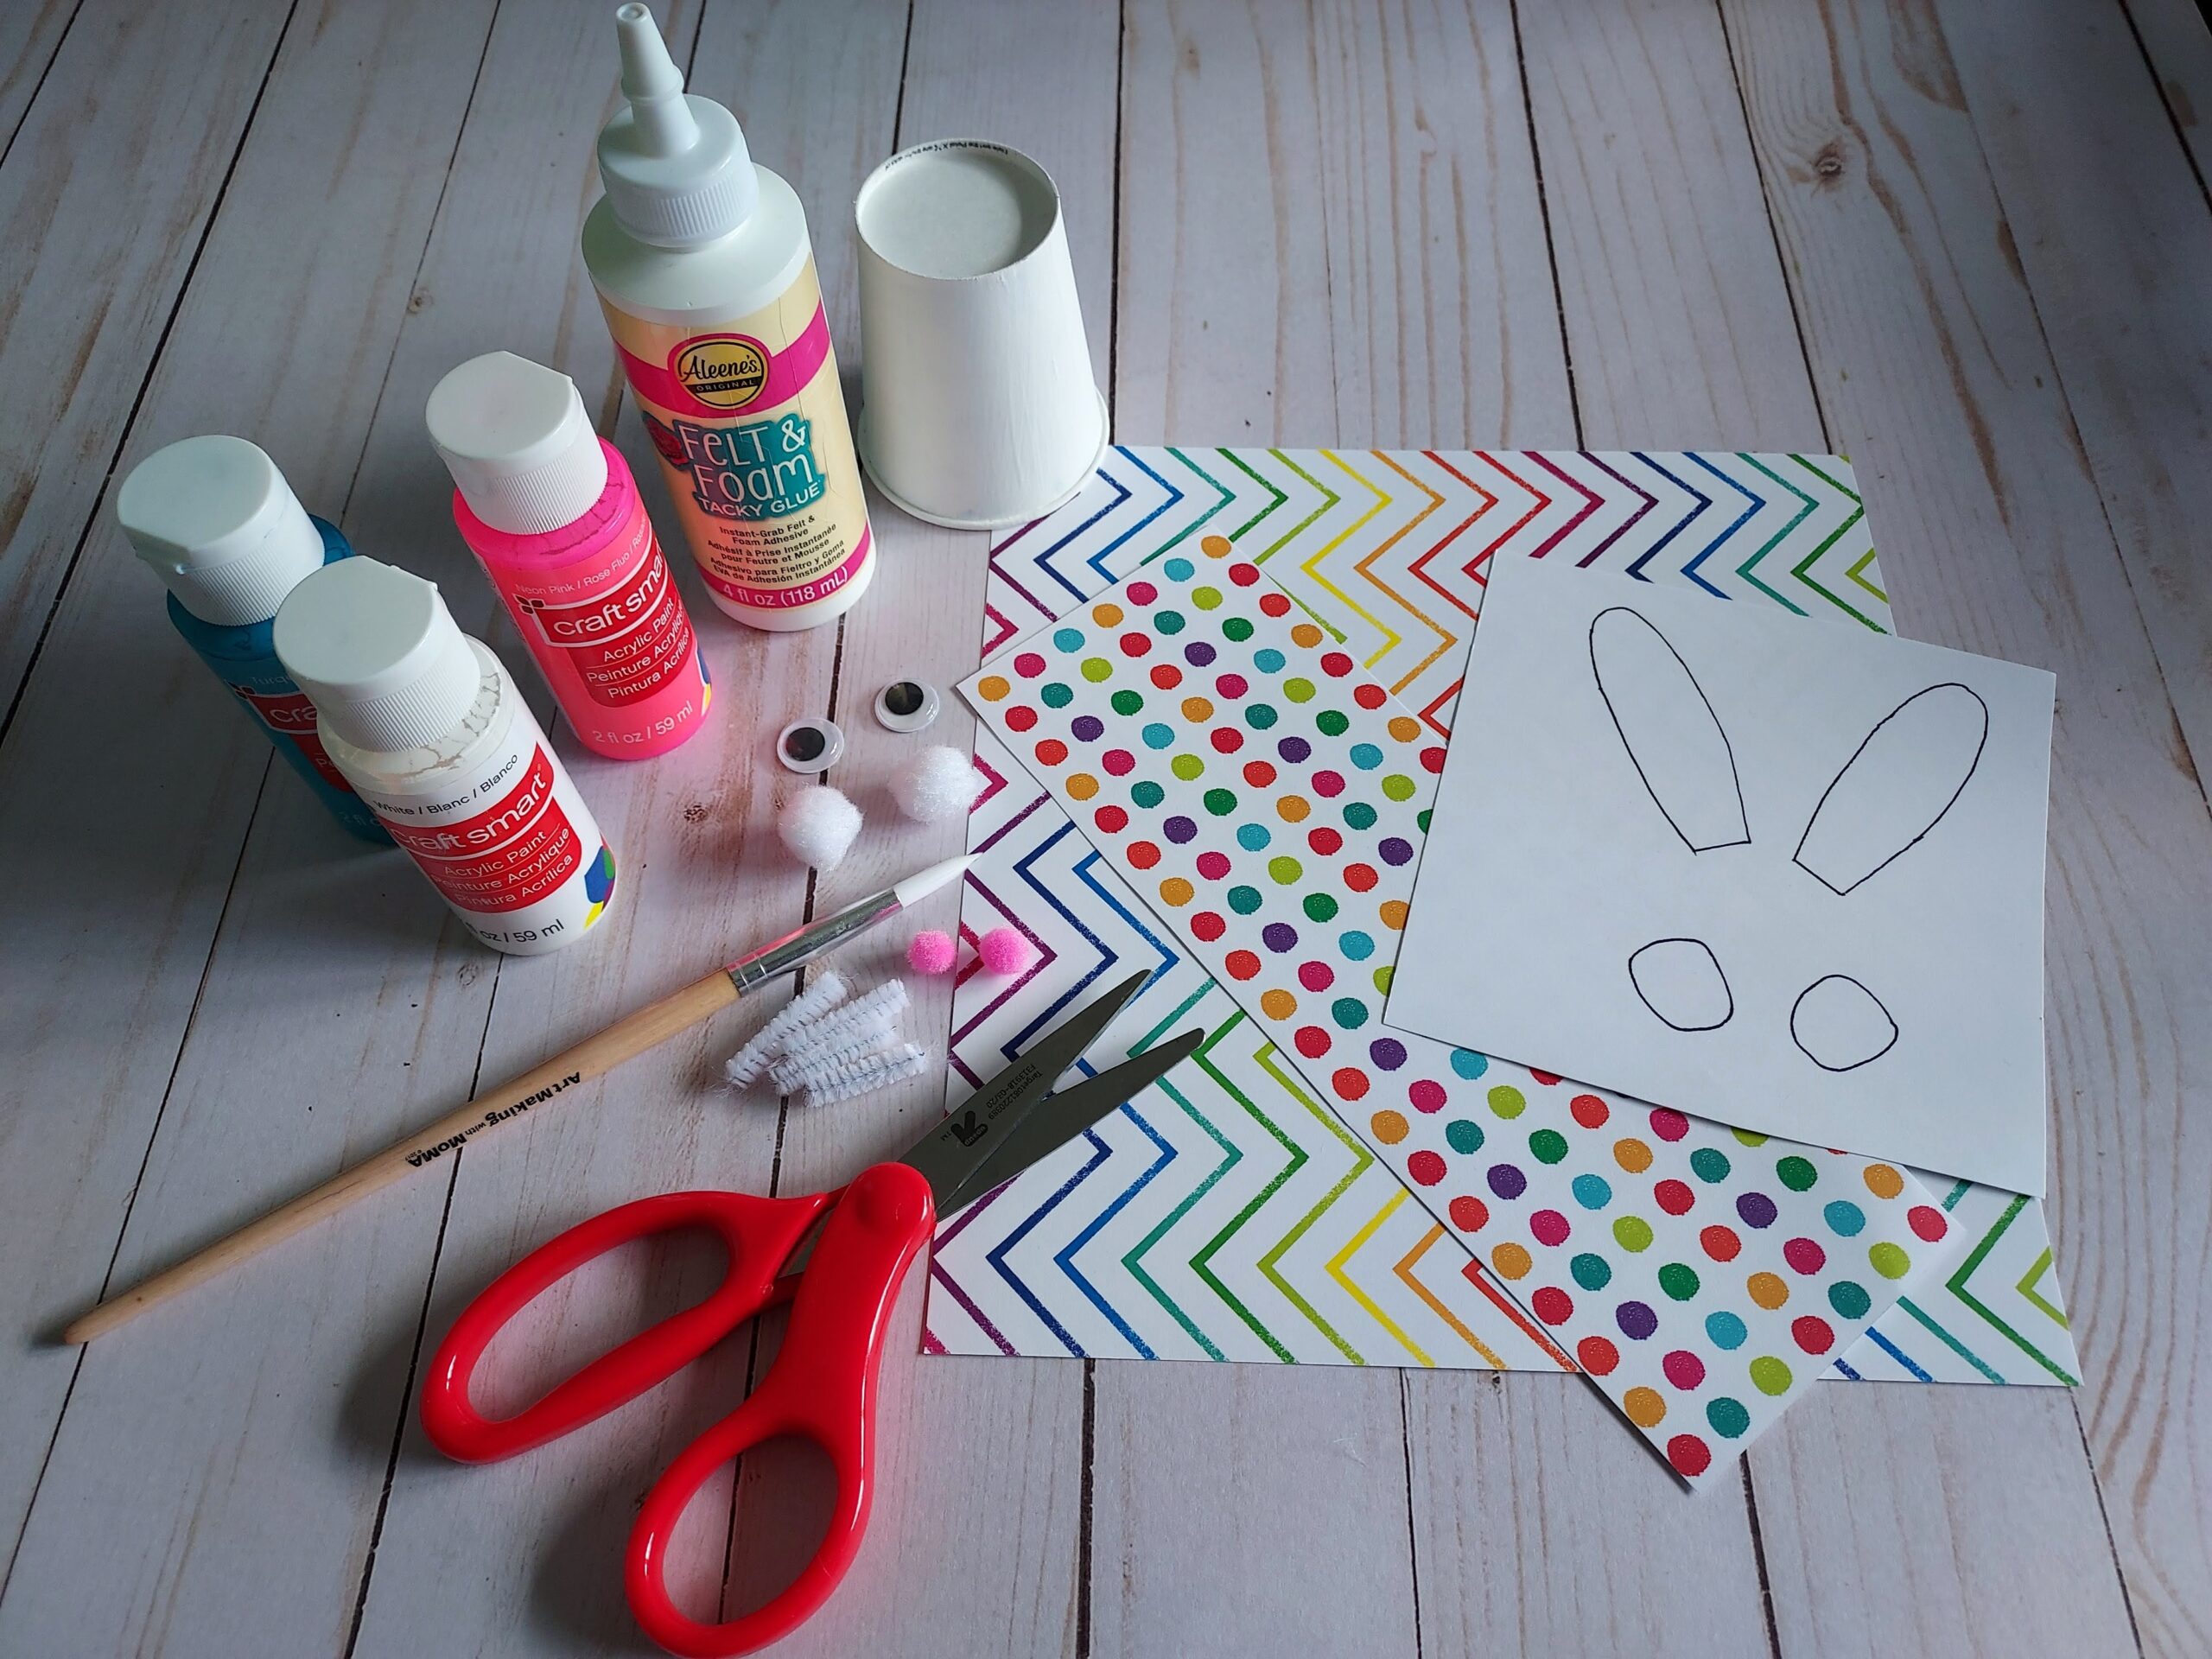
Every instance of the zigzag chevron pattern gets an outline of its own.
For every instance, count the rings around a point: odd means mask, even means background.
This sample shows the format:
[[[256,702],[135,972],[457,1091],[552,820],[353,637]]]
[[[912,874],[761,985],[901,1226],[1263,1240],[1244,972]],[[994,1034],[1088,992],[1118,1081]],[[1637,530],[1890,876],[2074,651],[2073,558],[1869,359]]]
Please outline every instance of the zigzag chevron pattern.
[[[970,976],[957,988],[952,1053],[957,1090],[989,1075],[1101,985],[1141,963],[1155,976],[1086,1056],[1081,1071],[1112,1064],[1160,1034],[1205,1024],[1209,1041],[1193,1062],[991,1198],[944,1223],[933,1256],[928,1344],[938,1351],[1571,1370],[1561,1355],[1325,1107],[1313,1099],[1208,975],[1190,963],[1070,822],[986,732],[978,737],[978,763],[998,780],[971,820],[971,847],[980,854],[963,900],[963,934],[1012,921],[1039,946],[1038,965],[1016,982]]]
[[[1853,1379],[2072,1386],[2078,1382],[2080,1367],[2056,1279],[2050,1236],[2038,1203],[2023,1195],[1916,1171],[1941,1200],[1954,1222],[1948,1258],[1926,1276],[1839,1360],[1831,1374]]]
[[[1017,983],[966,978],[957,993],[953,1058],[961,1090],[989,1075],[1096,983],[1139,963],[1156,975],[1090,1056],[1105,1065],[1159,1030],[1209,1019],[1208,1065],[1179,1071],[1173,1097],[1159,1089],[940,1230],[925,1342],[938,1351],[1572,1369],[1396,1179],[1302,1092],[1258,1035],[989,734],[978,734],[978,762],[994,782],[971,819],[963,933],[1012,921],[1040,945],[1039,965]],[[1835,457],[1679,453],[1271,451],[1123,448],[1109,451],[1090,486],[1056,513],[1008,534],[992,549],[983,654],[987,658],[1181,543],[1227,536],[1439,733],[1446,733],[1490,562],[1499,556],[1550,557],[1886,631],[1890,614],[1851,467]],[[2059,1384],[2076,1373],[2038,1205],[1930,1177],[1953,1213],[1959,1265],[1885,1314],[1834,1366],[1831,1376]]]
[[[1455,452],[1123,448],[1111,451],[1090,486],[1053,515],[1011,533],[993,550],[984,657],[1183,541],[1209,532],[1230,537],[1395,695],[1446,732],[1490,560],[1502,554],[1559,559],[1887,631],[1890,619],[1862,505],[1849,464],[1836,457],[1633,452]]]

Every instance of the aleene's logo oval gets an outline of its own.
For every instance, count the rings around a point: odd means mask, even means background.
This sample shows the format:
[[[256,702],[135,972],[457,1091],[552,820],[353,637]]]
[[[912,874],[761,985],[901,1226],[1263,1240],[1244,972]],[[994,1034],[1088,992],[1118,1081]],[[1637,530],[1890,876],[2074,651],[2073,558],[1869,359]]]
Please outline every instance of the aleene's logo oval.
[[[769,353],[759,341],[740,335],[709,335],[684,340],[671,355],[671,371],[684,391],[700,404],[719,410],[741,410],[758,399],[766,385],[769,368]]]

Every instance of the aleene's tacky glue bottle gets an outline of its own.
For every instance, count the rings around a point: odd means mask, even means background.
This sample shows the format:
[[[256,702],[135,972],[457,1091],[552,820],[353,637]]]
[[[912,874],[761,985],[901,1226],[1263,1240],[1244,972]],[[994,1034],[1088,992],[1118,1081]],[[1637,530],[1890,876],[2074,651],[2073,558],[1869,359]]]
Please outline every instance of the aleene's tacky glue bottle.
[[[448,372],[431,392],[425,414],[429,433],[457,486],[453,507],[456,524],[499,592],[571,727],[587,748],[615,759],[641,759],[673,749],[701,728],[712,693],[696,635],[627,464],[594,430],[569,378],[509,353],[496,352],[469,359]]]
[[[802,206],[783,178],[753,164],[735,118],[718,103],[688,94],[646,5],[630,3],[615,12],[627,106],[599,135],[598,158],[606,194],[588,216],[582,250],[627,377],[659,454],[689,543],[715,603],[730,616],[762,630],[798,630],[830,620],[856,601],[873,575],[874,549]]]
[[[140,461],[123,482],[117,499],[117,518],[137,555],[169,588],[168,615],[177,632],[251,715],[280,753],[345,829],[365,840],[385,844],[385,831],[327,758],[316,735],[315,709],[275,657],[270,623],[282,601],[299,582],[331,563],[353,557],[353,550],[335,526],[308,515],[269,455],[242,438],[211,434],[173,442]]]
[[[328,566],[296,586],[279,610],[273,628],[276,653],[315,706],[321,743],[332,760],[475,937],[505,953],[549,953],[587,932],[612,898],[615,861],[591,813],[504,667],[484,645],[461,633],[434,584],[372,559],[359,557]]]

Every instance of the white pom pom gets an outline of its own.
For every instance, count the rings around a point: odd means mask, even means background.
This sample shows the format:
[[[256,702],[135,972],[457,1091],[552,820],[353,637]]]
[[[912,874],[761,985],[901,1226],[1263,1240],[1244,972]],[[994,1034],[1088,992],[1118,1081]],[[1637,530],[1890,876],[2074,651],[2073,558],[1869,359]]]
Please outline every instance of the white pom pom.
[[[841,861],[854,842],[861,824],[861,813],[842,792],[830,785],[812,785],[798,791],[784,806],[778,817],[778,832],[785,847],[798,858],[818,870],[829,871]]]
[[[959,814],[972,805],[984,782],[968,755],[951,747],[940,745],[924,748],[895,772],[890,781],[891,791],[902,811],[910,818],[925,823],[939,821]]]

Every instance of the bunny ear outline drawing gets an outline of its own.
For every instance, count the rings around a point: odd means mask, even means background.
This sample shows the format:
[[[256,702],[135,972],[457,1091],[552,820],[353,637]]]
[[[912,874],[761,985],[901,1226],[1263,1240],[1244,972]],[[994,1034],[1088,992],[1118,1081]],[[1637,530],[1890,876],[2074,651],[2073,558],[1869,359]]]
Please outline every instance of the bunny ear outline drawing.
[[[1964,683],[1948,681],[1916,692],[1878,721],[1821,793],[1791,858],[1837,897],[1845,897],[1916,846],[1941,823],[1969,784],[1986,743],[1989,710],[1981,697]],[[1734,753],[1717,713],[1680,653],[1650,620],[1628,607],[1611,607],[1592,619],[1588,642],[1593,678],[1637,778],[1674,833],[1694,855],[1752,843]],[[1831,973],[1808,985],[1793,1003],[1789,1027],[1796,1046],[1822,1070],[1840,1073],[1870,1064],[1895,1047],[1900,1029],[1873,992],[1847,974]],[[1672,937],[1642,945],[1627,960],[1630,983],[1648,1009],[1670,1028],[1685,1033],[1716,1030],[1732,1020],[1736,1004],[1725,972],[1708,944],[1694,938]]]

